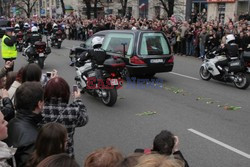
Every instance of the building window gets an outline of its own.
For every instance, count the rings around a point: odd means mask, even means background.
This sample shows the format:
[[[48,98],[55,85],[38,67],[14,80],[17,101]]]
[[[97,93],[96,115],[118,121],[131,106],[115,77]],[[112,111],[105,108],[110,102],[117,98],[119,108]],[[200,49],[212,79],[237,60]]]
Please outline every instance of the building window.
[[[160,13],[161,12],[160,8],[161,10],[160,6],[155,6],[155,15],[157,19],[160,19]]]
[[[112,0],[107,0],[107,3],[112,3]]]
[[[121,16],[122,16],[123,12],[123,10],[122,9],[118,9],[118,15]]]
[[[219,21],[223,23],[224,23],[225,15],[225,3],[219,3],[218,5],[219,17]]]

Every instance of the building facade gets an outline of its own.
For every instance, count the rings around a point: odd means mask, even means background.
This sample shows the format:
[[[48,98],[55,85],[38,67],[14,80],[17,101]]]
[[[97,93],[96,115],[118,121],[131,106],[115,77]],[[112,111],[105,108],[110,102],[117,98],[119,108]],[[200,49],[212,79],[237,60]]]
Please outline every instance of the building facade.
[[[217,20],[223,22],[225,22],[231,19],[234,21],[238,20],[238,18],[240,15],[248,13],[249,15],[250,9],[250,0],[207,0],[208,2],[208,20]]]

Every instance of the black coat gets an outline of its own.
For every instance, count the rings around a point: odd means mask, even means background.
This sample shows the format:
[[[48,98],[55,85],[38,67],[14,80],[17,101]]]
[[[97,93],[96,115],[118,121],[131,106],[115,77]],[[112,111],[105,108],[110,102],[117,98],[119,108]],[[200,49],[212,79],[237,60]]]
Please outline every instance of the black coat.
[[[16,117],[11,120],[8,125],[8,139],[7,137],[6,143],[10,146],[17,148],[16,155],[15,153],[15,158],[17,163],[17,167],[24,167],[30,157],[30,154],[34,151],[34,147],[35,143],[38,133],[38,126],[37,124],[41,121],[42,117],[41,115],[35,114],[30,114],[28,115],[24,113],[31,113],[29,112],[21,110],[17,111]]]
[[[8,97],[6,97],[2,99],[2,103],[3,107],[1,109],[2,114],[3,112],[4,118],[5,120],[9,122],[13,117],[14,119],[15,113],[14,107],[10,98]]]
[[[38,33],[34,33],[30,36],[29,36],[25,42],[27,43],[25,44],[31,43],[33,45],[35,42],[40,41],[42,40],[42,36]]]

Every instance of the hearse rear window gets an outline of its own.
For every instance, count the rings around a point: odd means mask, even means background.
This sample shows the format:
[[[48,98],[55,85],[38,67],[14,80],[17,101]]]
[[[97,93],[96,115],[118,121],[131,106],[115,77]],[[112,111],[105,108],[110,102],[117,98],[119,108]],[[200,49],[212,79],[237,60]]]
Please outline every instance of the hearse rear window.
[[[168,44],[167,43],[166,39],[162,33],[143,33],[141,40],[140,47],[139,55],[163,55],[170,54],[170,49]]]
[[[132,55],[133,48],[134,38],[133,34],[111,33],[106,36],[102,47],[105,51],[115,53],[123,53],[123,43],[126,43],[125,50],[127,52],[126,55]]]

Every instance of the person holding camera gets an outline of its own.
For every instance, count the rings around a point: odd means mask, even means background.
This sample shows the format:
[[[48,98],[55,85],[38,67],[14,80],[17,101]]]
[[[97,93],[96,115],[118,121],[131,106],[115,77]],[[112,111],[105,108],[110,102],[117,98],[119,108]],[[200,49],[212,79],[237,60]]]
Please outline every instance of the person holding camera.
[[[189,167],[188,163],[187,162],[179,149],[179,140],[178,136],[176,136],[171,132],[167,130],[162,130],[159,134],[155,136],[153,143],[153,148],[151,149],[136,149],[135,152],[137,152],[147,154],[155,153],[168,156],[173,155],[174,157],[175,158],[180,160],[184,162],[185,166],[183,167]]]
[[[2,78],[7,75],[8,72],[13,68],[14,62],[12,61],[6,61],[5,66],[1,69],[0,70],[0,78]]]
[[[73,89],[72,95],[73,99],[73,102],[69,103],[70,95],[70,88],[68,84],[63,78],[59,77],[54,77],[48,81],[45,87],[45,103],[44,108],[42,113],[43,117],[42,124],[43,125],[50,122],[55,122],[63,124],[66,127],[67,131],[68,138],[67,149],[67,153],[72,157],[74,157],[74,142],[73,137],[75,132],[75,128],[80,127],[81,127],[87,124],[88,120],[88,116],[86,112],[87,110],[81,99],[81,94],[79,89]]]

